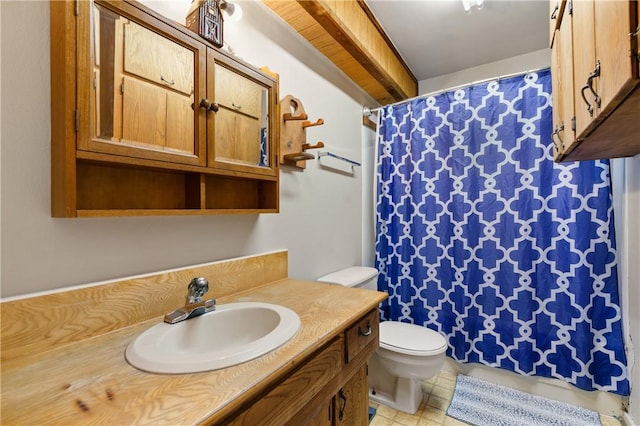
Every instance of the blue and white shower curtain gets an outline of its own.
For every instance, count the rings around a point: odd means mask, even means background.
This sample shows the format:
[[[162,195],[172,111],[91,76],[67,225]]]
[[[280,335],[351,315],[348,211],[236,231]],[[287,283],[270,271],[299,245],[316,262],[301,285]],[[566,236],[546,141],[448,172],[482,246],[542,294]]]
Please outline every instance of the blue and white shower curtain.
[[[382,320],[399,320],[429,327],[446,336],[449,356],[462,362],[486,364],[523,374],[559,378],[586,390],[603,390],[627,396],[630,392],[623,340],[621,310],[618,298],[616,258],[611,192],[608,161],[553,163],[551,140],[552,120],[550,70],[543,70],[383,107],[379,113],[376,214],[376,266],[380,273],[378,287],[390,295],[381,308]]]

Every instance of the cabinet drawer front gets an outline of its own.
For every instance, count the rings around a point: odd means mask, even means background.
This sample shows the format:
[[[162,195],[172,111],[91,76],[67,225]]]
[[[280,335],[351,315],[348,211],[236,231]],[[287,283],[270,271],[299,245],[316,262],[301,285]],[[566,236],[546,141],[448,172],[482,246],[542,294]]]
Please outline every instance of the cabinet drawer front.
[[[378,309],[374,309],[367,314],[346,331],[346,361],[347,363],[353,360],[367,344],[373,341],[377,341],[379,334],[379,322]]]
[[[194,52],[131,21],[124,25],[124,71],[143,78],[168,88],[190,95],[194,90]]]
[[[281,383],[255,402],[247,409],[234,418],[229,424],[248,425],[283,425],[290,419],[326,385],[342,368],[343,350],[343,341],[342,337],[338,337],[326,345],[322,351],[312,358],[290,376]]]
[[[220,65],[215,65],[215,94],[216,102],[221,106],[260,119],[261,113],[262,96],[265,89],[260,85],[247,78],[235,73]]]

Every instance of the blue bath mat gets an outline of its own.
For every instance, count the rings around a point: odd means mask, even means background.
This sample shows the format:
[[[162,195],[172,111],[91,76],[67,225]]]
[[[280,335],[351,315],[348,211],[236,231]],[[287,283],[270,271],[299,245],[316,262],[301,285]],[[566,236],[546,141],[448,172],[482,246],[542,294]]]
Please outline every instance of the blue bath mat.
[[[583,426],[602,426],[598,413],[566,403],[552,400],[491,383],[470,376],[458,375],[452,400],[447,410],[447,415],[475,426]]]
[[[369,407],[368,410],[368,420],[370,424],[372,420],[375,415],[377,410],[375,408],[371,407]]]

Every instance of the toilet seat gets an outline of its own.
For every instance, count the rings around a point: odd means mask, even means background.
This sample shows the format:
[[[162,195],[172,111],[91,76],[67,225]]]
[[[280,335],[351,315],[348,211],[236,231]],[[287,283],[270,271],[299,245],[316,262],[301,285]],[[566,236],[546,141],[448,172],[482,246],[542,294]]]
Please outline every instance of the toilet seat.
[[[379,340],[381,348],[408,355],[423,356],[437,355],[446,351],[447,345],[445,338],[437,332],[428,328],[413,324],[396,321],[386,321],[379,324]]]

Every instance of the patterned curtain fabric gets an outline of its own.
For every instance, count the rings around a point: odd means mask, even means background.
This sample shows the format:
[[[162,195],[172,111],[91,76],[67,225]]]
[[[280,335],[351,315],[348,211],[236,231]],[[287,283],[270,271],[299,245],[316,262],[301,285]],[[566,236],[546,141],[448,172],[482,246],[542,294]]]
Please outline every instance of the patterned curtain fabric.
[[[616,257],[608,161],[553,163],[551,141],[552,120],[550,72],[546,70],[387,106],[379,113],[376,218],[376,266],[379,271],[379,289],[390,294],[382,309],[382,320],[398,320],[426,326],[443,334],[449,343],[448,355],[458,361],[499,367],[525,375],[537,375],[562,379],[586,390],[602,390],[628,396],[630,392],[623,340],[621,312],[618,297]]]

